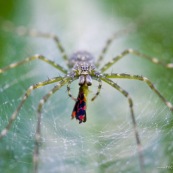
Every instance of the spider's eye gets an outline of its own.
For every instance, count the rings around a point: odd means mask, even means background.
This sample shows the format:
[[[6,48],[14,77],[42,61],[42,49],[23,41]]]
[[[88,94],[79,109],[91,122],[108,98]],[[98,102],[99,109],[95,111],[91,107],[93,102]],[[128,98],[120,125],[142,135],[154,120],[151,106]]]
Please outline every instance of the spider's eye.
[[[84,71],[88,71],[88,66],[81,66],[81,70]]]

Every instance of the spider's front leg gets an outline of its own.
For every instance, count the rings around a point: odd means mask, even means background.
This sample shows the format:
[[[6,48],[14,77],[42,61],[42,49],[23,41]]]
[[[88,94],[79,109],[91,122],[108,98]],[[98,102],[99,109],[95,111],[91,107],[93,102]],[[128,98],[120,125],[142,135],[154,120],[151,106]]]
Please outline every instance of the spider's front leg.
[[[146,55],[142,53],[141,53],[138,51],[131,49],[127,49],[122,52],[122,53],[115,57],[109,62],[104,65],[100,70],[102,73],[106,71],[108,69],[118,61],[127,55],[131,54],[137,56],[148,60],[155,64],[158,64],[163,66],[167,68],[173,68],[173,63],[169,63],[167,64],[154,57]]]
[[[108,78],[123,79],[138,80],[146,83],[154,93],[156,93],[158,96],[167,107],[173,112],[173,107],[172,103],[171,103],[168,101],[166,99],[156,88],[152,82],[147,78],[142,76],[136,75],[125,74],[125,73],[120,74],[114,73],[110,73],[112,74],[104,74],[104,76]]]
[[[58,64],[57,64],[53,61],[52,61],[41,55],[35,55],[30,57],[29,57],[25,59],[15,63],[13,63],[1,69],[0,70],[0,74],[6,72],[8,70],[15,68],[19,66],[30,62],[36,60],[40,60],[48,64],[62,72],[62,73],[67,74],[67,70],[63,68],[63,67]]]
[[[135,30],[135,26],[132,26],[130,23],[129,27],[126,28],[118,31],[113,34],[112,37],[109,38],[106,42],[106,43],[101,52],[101,54],[100,54],[96,63],[96,64],[97,69],[100,65],[100,63],[103,59],[108,50],[115,39],[117,39],[117,38],[122,36]]]

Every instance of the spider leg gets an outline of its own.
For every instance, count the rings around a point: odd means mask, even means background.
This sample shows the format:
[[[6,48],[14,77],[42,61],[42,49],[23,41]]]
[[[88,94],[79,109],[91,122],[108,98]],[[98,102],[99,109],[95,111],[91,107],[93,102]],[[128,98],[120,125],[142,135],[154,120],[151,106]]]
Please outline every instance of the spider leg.
[[[3,73],[8,70],[24,64],[25,64],[34,60],[38,60],[37,59],[47,63],[54,67],[60,71],[65,74],[67,74],[67,70],[65,69],[61,66],[55,63],[55,62],[48,59],[41,55],[35,55],[30,57],[29,57],[21,61],[14,63],[11,64],[1,69],[0,70],[0,74]]]
[[[95,79],[98,80],[99,83],[98,88],[98,89],[95,95],[91,100],[92,101],[94,101],[100,93],[100,92],[102,85],[102,81],[98,78]]]
[[[32,91],[36,89],[52,83],[58,82],[58,81],[62,80],[62,77],[56,77],[42,82],[40,82],[34,85],[32,85],[28,88],[23,97],[20,103],[17,108],[13,113],[8,122],[8,123],[5,128],[1,131],[0,135],[0,139],[1,139],[7,134],[10,129],[12,124],[16,119],[19,112],[25,102],[30,95]]]
[[[112,37],[107,40],[105,45],[102,50],[100,55],[99,55],[98,59],[96,63],[96,64],[97,69],[100,65],[100,63],[103,59],[109,48],[113,41],[119,37],[124,36],[122,35],[126,34],[133,31],[131,30],[134,30],[134,27],[132,26],[127,27],[126,29],[120,30],[115,33],[114,32],[114,36],[113,34]]]
[[[128,79],[137,80],[145,82],[151,89],[154,93],[155,92],[158,96],[169,109],[173,112],[173,106],[170,102],[166,100],[164,96],[162,96],[162,94],[157,90],[152,82],[147,78],[142,76],[137,75],[123,74],[125,73],[120,74],[114,73],[110,73],[112,74],[105,74],[103,75],[107,78],[113,78]]]
[[[33,155],[34,170],[35,172],[36,173],[38,172],[39,154],[39,150],[41,139],[41,115],[43,106],[47,101],[50,97],[51,96],[63,86],[71,80],[71,78],[67,77],[65,77],[65,78],[61,80],[58,84],[54,86],[52,90],[51,90],[40,100],[37,110],[37,124],[36,128],[35,143],[35,147]]]
[[[102,73],[104,72],[118,61],[124,57],[129,54],[132,54],[137,56],[148,60],[155,64],[158,64],[163,66],[167,68],[173,68],[173,63],[169,63],[167,64],[154,57],[146,55],[146,54],[141,53],[138,51],[131,49],[127,49],[125,50],[120,54],[112,59],[113,60],[109,62],[104,65],[100,70]]]
[[[142,147],[141,142],[137,128],[137,125],[134,113],[133,106],[133,101],[129,94],[128,93],[128,92],[123,89],[118,85],[111,80],[107,78],[104,76],[100,76],[100,79],[112,86],[112,87],[116,89],[123,95],[128,99],[129,106],[131,114],[132,124],[133,122],[133,127],[135,135],[137,145],[138,149],[138,153],[140,165],[141,171],[142,173],[143,169],[144,161],[143,162]]]
[[[43,33],[34,29],[29,29],[24,26],[18,26],[18,27],[13,24],[13,23],[9,21],[5,21],[1,23],[3,30],[7,32],[13,32],[20,36],[25,36],[40,37],[44,38],[53,39],[57,46],[64,60],[67,61],[68,59],[68,57],[59,39],[55,34],[49,33]]]
[[[73,99],[76,103],[77,99],[75,97],[74,98],[70,91],[70,85],[72,81],[73,80],[70,80],[67,85],[68,96],[71,98],[72,98],[72,101]]]

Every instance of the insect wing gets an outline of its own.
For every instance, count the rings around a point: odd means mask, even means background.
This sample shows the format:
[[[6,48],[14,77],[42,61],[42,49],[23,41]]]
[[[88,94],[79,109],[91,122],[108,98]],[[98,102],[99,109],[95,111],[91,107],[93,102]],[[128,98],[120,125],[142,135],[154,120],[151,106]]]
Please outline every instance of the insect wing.
[[[72,119],[75,118],[80,121],[79,122],[79,123],[86,122],[86,99],[83,92],[79,93],[79,94],[73,110],[72,115]]]

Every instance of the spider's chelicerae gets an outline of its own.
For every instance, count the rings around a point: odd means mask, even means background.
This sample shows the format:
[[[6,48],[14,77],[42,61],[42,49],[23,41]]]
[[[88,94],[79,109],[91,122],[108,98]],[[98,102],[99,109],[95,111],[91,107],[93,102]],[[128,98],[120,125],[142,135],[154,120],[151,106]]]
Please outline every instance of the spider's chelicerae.
[[[125,57],[126,55],[131,54],[148,60],[155,64],[161,65],[167,68],[173,68],[173,63],[166,64],[154,57],[149,56],[132,49],[125,50],[120,54],[116,56],[109,62],[100,68],[100,63],[108,49],[113,40],[118,36],[123,34],[126,30],[118,32],[108,39],[100,55],[95,63],[93,56],[89,52],[83,51],[79,51],[74,53],[69,59],[64,49],[57,36],[53,34],[43,33],[32,30],[28,30],[23,27],[16,27],[11,24],[12,23],[8,23],[4,26],[4,30],[14,32],[19,35],[28,35],[37,37],[41,37],[53,39],[62,55],[62,57],[66,63],[68,68],[66,69],[53,61],[48,59],[42,55],[35,55],[27,58],[22,61],[11,64],[4,68],[0,68],[0,74],[1,74],[11,69],[34,60],[40,60],[50,65],[63,73],[64,75],[60,77],[55,77],[51,79],[46,80],[30,86],[26,91],[20,103],[12,115],[7,124],[0,134],[0,140],[7,134],[11,127],[13,123],[16,119],[20,110],[27,99],[30,95],[32,91],[38,88],[54,83],[56,84],[40,101],[38,105],[37,114],[38,121],[37,122],[35,138],[35,147],[33,155],[34,170],[36,173],[38,169],[39,157],[39,145],[41,137],[41,117],[42,107],[53,94],[65,85],[67,85],[68,95],[76,101],[74,108],[72,112],[72,118],[76,118],[81,123],[86,122],[86,99],[88,91],[88,87],[92,85],[92,80],[96,80],[99,82],[98,91],[92,99],[92,102],[99,95],[102,84],[102,80],[103,81],[111,86],[121,93],[128,101],[130,110],[130,114],[132,121],[135,136],[138,149],[139,161],[142,168],[143,166],[143,160],[141,150],[141,143],[135,119],[133,105],[133,101],[129,93],[120,86],[110,79],[125,79],[138,80],[144,82],[163,102],[173,113],[173,105],[165,99],[165,98],[155,87],[151,81],[147,78],[142,76],[136,75],[132,75],[124,73],[119,74],[117,73],[106,73],[104,72],[121,59]],[[78,79],[80,87],[79,92],[77,99],[72,96],[70,92],[70,83]]]

